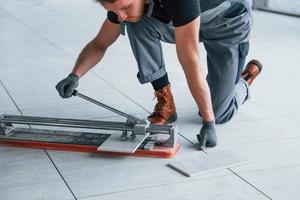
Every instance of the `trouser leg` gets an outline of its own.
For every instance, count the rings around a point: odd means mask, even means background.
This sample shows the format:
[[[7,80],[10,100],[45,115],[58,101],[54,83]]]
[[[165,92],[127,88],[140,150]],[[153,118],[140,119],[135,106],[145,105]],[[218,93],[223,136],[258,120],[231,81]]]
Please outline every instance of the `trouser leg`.
[[[230,7],[221,14],[209,22],[202,24],[200,34],[200,36],[203,42],[207,52],[207,57],[208,71],[207,80],[210,88],[212,100],[212,104],[216,120],[216,123],[224,123],[230,120],[236,112],[241,104],[242,104],[249,95],[249,89],[245,81],[241,80],[240,76],[245,63],[245,59],[248,53],[249,45],[249,36],[251,25],[251,15],[249,7],[242,3],[235,1],[227,1],[230,2]]]
[[[143,16],[141,20],[136,23],[126,22],[127,31],[132,50],[134,55],[137,62],[138,68],[139,71],[137,75],[138,79],[142,84],[144,83],[151,82],[165,75],[166,73],[165,65],[163,57],[163,53],[160,41],[170,42],[174,42],[174,35],[173,28],[171,24],[165,24],[161,22],[156,19]]]
[[[157,97],[157,103],[154,108],[154,111],[148,116],[148,120],[153,124],[163,124],[170,123],[174,122],[177,118],[176,110],[174,100],[172,94],[171,89],[166,73],[162,49],[160,40],[161,41],[169,42],[173,43],[175,39],[174,38],[174,27],[170,24],[165,24],[153,18],[149,18],[144,16],[139,22],[135,23],[127,23],[127,30],[129,39],[131,46],[133,52],[138,65],[139,70],[138,74],[138,78],[141,83],[151,82],[155,90],[155,97]]]

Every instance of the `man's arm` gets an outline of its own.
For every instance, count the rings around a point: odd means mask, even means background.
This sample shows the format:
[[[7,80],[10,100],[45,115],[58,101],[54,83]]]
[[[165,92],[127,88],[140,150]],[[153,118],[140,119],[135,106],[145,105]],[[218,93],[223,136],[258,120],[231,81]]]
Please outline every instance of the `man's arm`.
[[[105,53],[107,48],[116,41],[120,34],[120,26],[119,24],[115,24],[106,19],[102,25],[100,30],[96,37],[87,44],[83,49],[79,55],[72,71],[72,75],[73,73],[79,77],[81,77],[98,63],[103,57]]]
[[[212,108],[210,92],[207,82],[203,74],[203,71],[201,67],[200,60],[199,43],[200,17],[197,18],[188,24],[175,28],[176,47],[178,59],[182,66],[188,83],[189,88],[197,104],[204,121],[209,122],[214,120],[214,116]]]

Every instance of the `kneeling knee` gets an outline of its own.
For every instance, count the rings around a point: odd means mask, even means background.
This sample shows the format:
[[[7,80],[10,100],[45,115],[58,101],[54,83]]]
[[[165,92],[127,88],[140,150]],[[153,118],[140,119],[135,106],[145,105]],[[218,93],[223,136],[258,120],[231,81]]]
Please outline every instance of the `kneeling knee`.
[[[218,124],[224,124],[230,121],[233,117],[236,112],[236,109],[231,109],[230,111],[226,110],[228,111],[218,112],[216,111],[214,112],[215,116],[215,123]]]

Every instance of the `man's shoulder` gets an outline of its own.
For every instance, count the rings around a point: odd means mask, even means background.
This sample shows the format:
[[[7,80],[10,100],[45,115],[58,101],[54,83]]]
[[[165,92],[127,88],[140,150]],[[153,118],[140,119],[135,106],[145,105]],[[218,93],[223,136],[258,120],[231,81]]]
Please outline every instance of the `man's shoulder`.
[[[182,26],[190,22],[199,16],[201,11],[200,10],[200,0],[158,0],[156,1],[160,1],[164,9],[169,17],[173,22],[174,27]]]
[[[198,3],[202,0],[155,0],[160,4],[165,7],[167,8],[171,7],[169,8],[177,7],[183,5],[190,5],[192,3]]]
[[[196,6],[200,5],[200,0],[156,0],[160,5],[162,7],[167,11],[172,12],[177,12],[182,11],[186,9],[195,7]]]

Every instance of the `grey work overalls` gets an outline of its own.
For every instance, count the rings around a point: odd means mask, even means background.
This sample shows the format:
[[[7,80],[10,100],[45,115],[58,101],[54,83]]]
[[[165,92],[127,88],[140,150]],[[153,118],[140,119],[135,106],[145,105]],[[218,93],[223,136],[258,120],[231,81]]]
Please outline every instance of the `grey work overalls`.
[[[249,89],[247,84],[244,80],[240,78],[241,74],[249,48],[249,38],[252,21],[251,16],[251,7],[248,0],[228,0],[213,9],[201,13],[201,25],[199,35],[200,41],[204,43],[207,54],[208,73],[207,78],[211,93],[213,110],[216,118],[216,123],[224,123],[230,120],[239,107],[249,96]],[[127,32],[133,53],[137,62],[139,71],[137,77],[142,84],[153,81],[163,76],[166,72],[160,41],[171,43],[175,43],[174,28],[171,23],[167,24],[161,22],[153,17],[143,16],[139,22],[135,23],[126,22]]]

